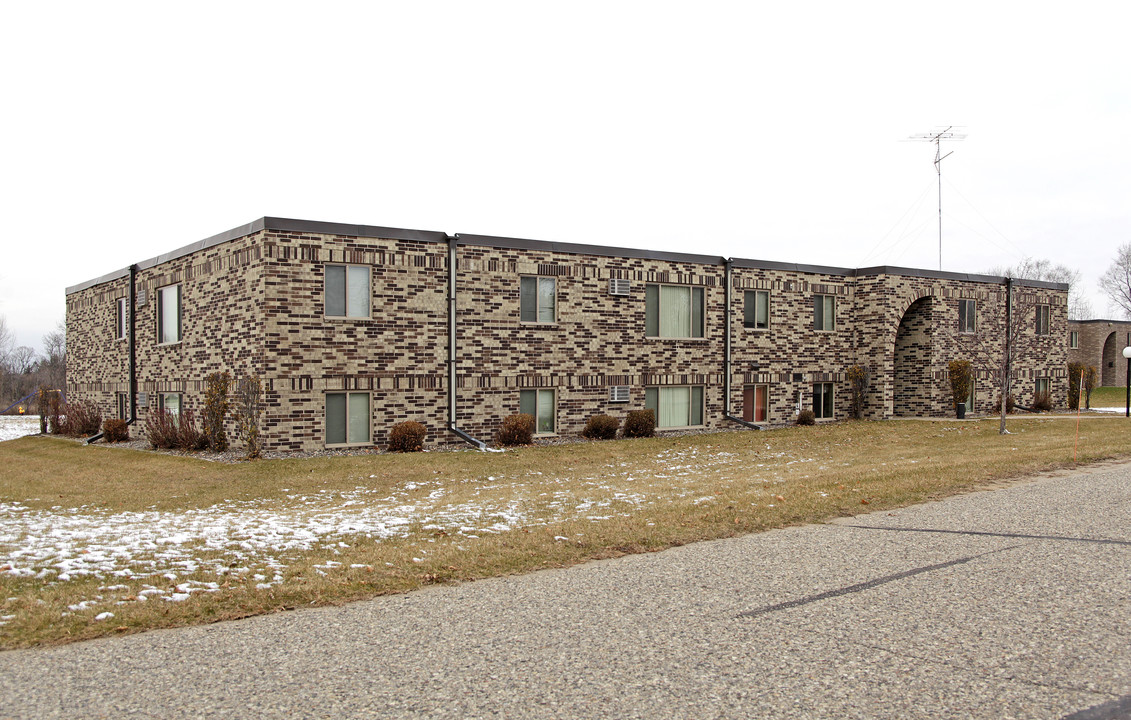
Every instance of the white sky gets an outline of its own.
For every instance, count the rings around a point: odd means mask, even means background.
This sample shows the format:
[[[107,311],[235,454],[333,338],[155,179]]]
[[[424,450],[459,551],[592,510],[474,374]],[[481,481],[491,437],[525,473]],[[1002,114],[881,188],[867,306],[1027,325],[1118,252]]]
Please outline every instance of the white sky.
[[[855,267],[884,264],[938,268],[938,233],[934,146],[904,139],[952,124],[968,136],[943,163],[943,269],[975,273],[1031,255],[1078,268],[1099,316],[1109,311],[1094,282],[1131,234],[1131,5],[1124,2],[745,2],[241,2],[7,2],[0,8],[0,233],[0,309],[20,344],[33,345],[64,316],[64,288],[267,215]]]

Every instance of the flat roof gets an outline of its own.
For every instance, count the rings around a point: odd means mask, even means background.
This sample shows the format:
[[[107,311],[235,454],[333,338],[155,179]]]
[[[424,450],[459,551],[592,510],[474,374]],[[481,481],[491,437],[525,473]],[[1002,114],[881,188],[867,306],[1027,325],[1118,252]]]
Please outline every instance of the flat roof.
[[[694,254],[480,235],[449,235],[445,232],[270,217],[265,217],[138,263],[138,270],[147,269],[217,245],[265,230],[430,242],[446,242],[452,236],[458,245],[546,251],[561,253],[659,260],[692,264],[725,265],[729,259],[719,256]],[[996,284],[1003,284],[1007,278],[1002,277],[890,266],[877,266],[859,269],[737,258],[729,258],[732,267],[754,269],[777,270],[850,277],[892,275]],[[67,295],[129,275],[129,267],[66,288]],[[1066,291],[1068,284],[1016,279],[1018,285]]]

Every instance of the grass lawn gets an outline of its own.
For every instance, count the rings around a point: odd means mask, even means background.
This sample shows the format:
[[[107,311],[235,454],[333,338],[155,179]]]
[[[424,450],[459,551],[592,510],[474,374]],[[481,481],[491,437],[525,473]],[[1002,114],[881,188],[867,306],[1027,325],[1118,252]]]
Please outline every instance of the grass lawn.
[[[444,583],[536,570],[904,505],[963,491],[996,480],[1072,464],[1075,421],[1010,417],[1010,435],[997,435],[997,418],[972,422],[849,422],[805,428],[524,448],[500,453],[455,452],[265,461],[228,465],[187,458],[80,444],[52,437],[29,437],[0,443],[0,648],[16,648],[221,620],[300,607],[338,603]],[[1114,418],[1092,418],[1080,422],[1079,462],[1131,456],[1131,425]]]
[[[1102,387],[1093,389],[1090,400],[1090,406],[1094,408],[1115,407],[1126,407],[1126,387]]]

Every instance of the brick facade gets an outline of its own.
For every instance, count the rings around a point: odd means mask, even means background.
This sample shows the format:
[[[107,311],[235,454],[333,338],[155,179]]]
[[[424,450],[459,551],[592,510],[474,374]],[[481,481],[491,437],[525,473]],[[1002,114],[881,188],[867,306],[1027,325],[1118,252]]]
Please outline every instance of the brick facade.
[[[1127,362],[1122,353],[1123,349],[1131,345],[1131,321],[1095,319],[1082,321],[1068,321],[1068,333],[1076,332],[1078,340],[1076,349],[1069,345],[1068,362],[1076,362],[1097,368],[1099,386],[1125,387],[1127,380]]]
[[[895,268],[845,269],[532,241],[266,218],[136,266],[135,341],[139,431],[163,392],[182,392],[184,407],[200,411],[205,375],[215,370],[262,375],[266,391],[264,446],[278,450],[312,450],[326,446],[326,393],[349,391],[369,396],[369,437],[381,445],[393,423],[412,418],[429,426],[429,442],[459,441],[448,428],[449,252],[456,246],[455,353],[457,428],[488,442],[504,416],[519,412],[522,389],[553,389],[556,433],[578,434],[591,414],[623,415],[644,406],[648,388],[702,388],[702,426],[736,427],[726,416],[726,332],[730,323],[730,414],[742,418],[747,386],[768,386],[768,424],[790,423],[799,404],[810,408],[815,383],[832,383],[835,419],[848,415],[846,369],[856,363],[869,369],[866,418],[952,414],[945,364],[958,357],[977,358],[968,338],[957,332],[959,298],[976,301],[979,337],[992,337],[1004,329],[1004,279]],[[93,400],[109,415],[117,414],[117,397],[129,390],[128,342],[114,338],[117,301],[128,294],[130,272],[125,270],[67,289],[68,396]],[[1064,405],[1066,348],[1066,287],[1028,282],[1012,292],[1015,310],[1031,313],[1034,302],[1050,307],[1050,334],[1039,336],[1027,322],[1022,357],[1014,368],[1014,391],[1022,405],[1032,398],[1035,377],[1048,377],[1056,405]],[[702,337],[648,337],[647,294],[702,299]],[[326,317],[326,266],[366,267],[370,284],[368,318]],[[522,321],[520,285],[522,277],[542,277],[555,290],[552,322]],[[178,343],[158,343],[156,292],[168,285],[181,285],[182,336]],[[744,327],[746,292],[768,292],[768,328]],[[976,373],[976,411],[988,411],[997,396],[990,359]],[[830,297],[835,317],[830,329],[814,329],[814,296]],[[610,386],[628,386],[628,402],[611,402]],[[610,280],[628,281],[623,295],[611,293]]]

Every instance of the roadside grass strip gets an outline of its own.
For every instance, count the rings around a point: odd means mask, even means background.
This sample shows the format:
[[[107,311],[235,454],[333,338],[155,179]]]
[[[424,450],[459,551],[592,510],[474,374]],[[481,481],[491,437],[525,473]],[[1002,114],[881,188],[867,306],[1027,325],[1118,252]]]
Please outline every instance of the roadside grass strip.
[[[984,482],[1070,464],[1073,438],[1066,423],[1043,420],[1011,420],[1012,435],[998,436],[994,420],[977,423],[845,423],[820,427],[526,448],[500,453],[431,453],[220,464],[119,449],[88,447],[53,438],[31,437],[0,444],[0,462],[8,469],[0,481],[0,649],[57,643],[118,633],[207,622],[306,606],[339,603],[441,583],[529,571],[903,505],[957,492]],[[1126,456],[1131,450],[1131,426],[1108,420],[1085,420],[1082,460]]]

